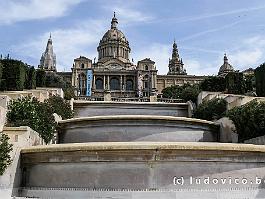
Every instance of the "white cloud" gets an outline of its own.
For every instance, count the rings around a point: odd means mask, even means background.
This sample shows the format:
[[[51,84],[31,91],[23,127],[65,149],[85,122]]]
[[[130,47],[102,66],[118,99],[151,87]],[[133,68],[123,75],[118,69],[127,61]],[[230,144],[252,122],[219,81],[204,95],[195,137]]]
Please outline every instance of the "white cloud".
[[[156,67],[158,71],[159,74],[166,74],[168,71],[168,60],[171,54],[171,45],[166,45],[157,43],[153,43],[155,44],[152,44],[147,47],[145,46],[144,48],[138,49],[134,49],[133,54],[132,52],[132,57],[135,61],[139,61],[145,58],[149,58],[154,61],[156,62]]]
[[[96,48],[99,41],[105,30],[105,28],[102,21],[98,20],[88,20],[69,29],[59,29],[51,31],[52,35],[54,50],[56,54],[57,58],[57,71],[70,71],[71,66],[73,62],[73,59],[78,57],[81,55],[86,56],[91,59],[97,56],[97,52]],[[39,64],[39,60],[42,53],[44,52],[46,45],[50,32],[46,32],[30,41],[26,41],[13,47],[14,51],[15,51],[22,56],[25,55],[31,60],[35,63],[30,63],[36,66]]]
[[[264,57],[265,55],[265,41],[264,37],[260,36],[256,36],[254,37],[248,38],[242,41],[241,47],[237,50],[233,51],[229,54],[229,59],[233,65],[237,70],[242,70],[251,67],[255,68],[256,67],[265,61]]]
[[[53,17],[60,17],[66,15],[70,8],[77,4],[81,2],[83,0],[27,0],[23,1],[17,0],[9,0],[7,1],[1,1],[0,4],[0,24],[11,24],[17,22],[32,20],[39,19],[43,19]]]
[[[242,8],[228,11],[213,13],[206,14],[195,16],[191,16],[179,18],[174,18],[162,19],[158,21],[165,21],[169,22],[170,21],[175,23],[179,23],[190,22],[196,21],[213,18],[217,17],[221,17],[231,15],[243,13],[251,12],[265,9],[265,6],[257,6],[259,7],[254,7]]]
[[[125,5],[123,1],[121,2],[123,3],[119,3],[113,4],[111,1],[111,4],[104,5],[103,8],[105,10],[108,12],[111,10],[113,11],[111,12],[116,12],[116,17],[117,17],[119,22],[121,22],[121,24],[128,26],[135,22],[145,22],[150,21],[154,19],[154,17],[149,14],[146,13],[139,10],[140,9],[132,8],[134,7],[133,4],[137,2],[129,2]]]

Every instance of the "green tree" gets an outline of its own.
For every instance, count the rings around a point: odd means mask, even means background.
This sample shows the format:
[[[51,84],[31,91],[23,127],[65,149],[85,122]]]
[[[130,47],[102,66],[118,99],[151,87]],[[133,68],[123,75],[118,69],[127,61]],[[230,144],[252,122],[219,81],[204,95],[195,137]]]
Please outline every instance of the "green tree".
[[[246,87],[243,75],[243,73],[235,72],[230,72],[232,73],[228,73],[225,77],[226,85],[226,92],[232,94],[244,94],[246,91]]]
[[[23,90],[25,81],[26,79],[26,73],[27,65],[21,61],[7,58],[0,60],[0,61],[3,65],[2,79],[1,90]]]
[[[24,88],[29,89],[35,89],[36,87],[36,71],[34,67],[32,66],[28,66],[26,72],[26,79],[25,83]]]
[[[233,121],[236,127],[237,132],[239,136],[239,141],[242,142],[247,139],[249,139],[260,136],[265,135],[265,102],[258,102],[255,100],[252,101],[239,107],[235,107],[232,109],[228,111],[227,116],[228,117]]]
[[[245,80],[244,78],[246,88],[246,92],[250,92],[254,91],[255,83],[256,79],[255,81],[255,76],[253,75],[249,75],[245,76]]]
[[[256,87],[256,92],[258,96],[264,97],[265,95],[265,63],[263,63],[263,64],[256,68],[255,71]]]
[[[0,175],[4,175],[3,174],[6,169],[11,163],[12,162],[11,160],[10,153],[12,150],[12,144],[11,144],[8,142],[9,138],[8,136],[2,133],[0,133]]]
[[[52,72],[48,72],[47,74],[46,72],[45,82],[45,86],[48,87],[64,88],[66,87],[66,83],[61,76],[56,74]]]
[[[62,119],[68,119],[73,117],[73,112],[69,103],[64,99],[59,96],[53,96],[46,100],[45,99],[45,103],[46,103],[51,107],[53,112],[56,113],[62,117]]]
[[[36,72],[36,86],[39,87],[45,87],[46,78],[46,74],[45,70],[41,69],[37,69]]]
[[[69,100],[72,98],[75,98],[75,91],[74,87],[71,86],[71,83],[70,86],[67,82],[66,85],[66,86],[67,87],[63,88],[64,94],[64,99]]]
[[[40,134],[40,135],[44,140],[47,143],[52,139],[55,132],[56,126],[55,120],[53,115],[53,111],[52,107],[48,104],[39,102],[36,98],[32,98],[26,97],[25,98],[21,98],[14,100],[12,100],[8,107],[9,111],[7,114],[7,121],[9,126],[28,126]]]
[[[207,120],[211,121],[212,120],[217,120],[225,116],[227,108],[227,102],[223,99],[216,98],[208,101],[205,101],[199,105],[198,106],[195,110],[193,116],[195,118]]]
[[[224,78],[223,77],[213,76],[211,77],[209,77],[203,80],[200,84],[200,89],[203,91],[217,92],[221,92],[225,91],[226,87],[226,82]]]
[[[173,85],[175,86],[168,87],[162,90],[163,97],[166,98],[182,99],[185,101],[189,101],[189,100],[195,103],[196,103],[197,99],[197,97],[200,92],[199,86],[196,84],[192,85],[188,84],[184,84],[183,86]]]

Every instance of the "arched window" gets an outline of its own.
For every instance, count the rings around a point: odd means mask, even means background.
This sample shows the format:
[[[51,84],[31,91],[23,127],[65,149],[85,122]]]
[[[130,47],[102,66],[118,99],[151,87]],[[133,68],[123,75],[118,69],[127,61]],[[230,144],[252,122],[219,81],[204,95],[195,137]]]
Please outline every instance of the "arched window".
[[[85,64],[81,63],[81,68],[84,69],[84,65]]]
[[[117,77],[113,77],[112,79],[111,77],[110,84],[110,89],[113,90],[120,90],[120,83],[118,78]]]
[[[148,70],[148,65],[145,65],[145,70]]]
[[[126,90],[130,90],[128,91],[133,90],[133,80],[129,79],[127,80],[126,81]]]
[[[101,78],[97,78],[96,81],[96,89],[103,89],[103,80]]]

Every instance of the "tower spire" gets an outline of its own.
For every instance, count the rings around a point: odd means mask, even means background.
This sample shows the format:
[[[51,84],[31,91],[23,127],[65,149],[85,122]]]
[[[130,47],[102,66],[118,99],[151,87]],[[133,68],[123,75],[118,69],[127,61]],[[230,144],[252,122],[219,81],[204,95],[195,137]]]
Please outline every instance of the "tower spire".
[[[227,55],[228,54],[224,53],[224,63],[228,63],[228,60]]]
[[[116,13],[114,11],[114,15],[111,22],[111,29],[116,29],[117,27],[118,21],[116,17]]]

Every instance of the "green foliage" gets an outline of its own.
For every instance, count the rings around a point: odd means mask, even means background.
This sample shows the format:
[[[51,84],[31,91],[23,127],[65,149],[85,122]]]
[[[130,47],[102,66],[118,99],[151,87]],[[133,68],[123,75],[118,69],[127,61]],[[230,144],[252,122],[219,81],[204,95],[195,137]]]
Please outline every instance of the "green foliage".
[[[245,82],[243,77],[243,73],[235,72],[230,72],[232,73],[228,73],[225,77],[226,87],[226,92],[232,94],[244,94],[246,89],[246,87]]]
[[[264,97],[265,95],[265,63],[263,63],[263,64],[259,66],[259,67],[255,69],[256,87],[256,92],[258,96]]]
[[[213,76],[211,77],[209,77],[203,80],[200,84],[200,89],[203,91],[217,92],[221,92],[225,91],[226,87],[226,83],[224,78],[223,77]]]
[[[3,174],[6,169],[11,163],[12,162],[11,160],[10,153],[12,150],[12,144],[11,144],[8,142],[9,138],[8,136],[2,133],[0,133],[0,175],[4,175]]]
[[[75,98],[75,91],[74,87],[73,87],[67,83],[66,87],[64,89],[63,87],[64,95],[64,99],[69,100],[72,98]]]
[[[255,83],[255,76],[253,75],[248,75],[244,77],[246,78],[245,79],[244,82],[245,80],[246,92],[250,92],[254,91]]]
[[[52,139],[55,132],[56,126],[55,120],[53,115],[53,111],[52,107],[48,104],[39,102],[36,98],[32,98],[26,97],[25,98],[21,98],[14,100],[12,100],[8,107],[9,111],[7,114],[7,117],[8,125],[13,126],[28,126],[32,128],[33,130],[37,131],[47,144],[51,139]]]
[[[59,96],[53,96],[51,97],[45,101],[50,107],[52,107],[53,112],[56,113],[62,117],[62,119],[68,119],[73,117],[73,112],[69,103],[64,99]]]
[[[254,100],[252,101],[239,107],[235,107],[232,109],[228,111],[227,116],[228,117],[233,121],[236,127],[238,135],[239,135],[239,141],[242,142],[247,139],[250,139],[256,137],[265,135],[265,102],[258,102]]]
[[[25,81],[26,79],[26,73],[27,65],[21,61],[17,60],[10,59],[8,58],[9,59],[4,59],[0,60],[0,61],[3,65],[2,79],[1,90],[23,90]]]
[[[45,86],[48,87],[64,88],[66,87],[66,83],[61,76],[56,74],[52,72],[48,72],[46,73],[45,82]]]
[[[197,84],[193,85],[187,84],[182,85],[184,86],[173,85],[175,86],[168,87],[162,90],[163,97],[166,98],[183,99],[184,101],[188,101],[190,100],[195,103],[196,103],[198,94],[199,94],[200,90],[198,85]]]
[[[26,79],[25,83],[24,88],[29,89],[35,89],[36,87],[36,71],[34,67],[33,66],[29,66],[26,71]]]
[[[46,75],[46,74],[45,70],[41,69],[37,69],[36,72],[36,86],[39,87],[45,87]]]
[[[223,99],[216,98],[208,101],[205,101],[198,106],[195,110],[193,116],[195,118],[207,120],[211,121],[212,120],[216,120],[221,118],[225,115],[227,107],[227,102]]]

